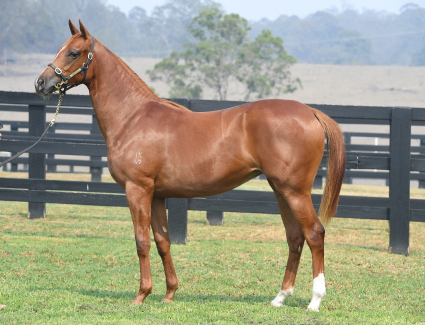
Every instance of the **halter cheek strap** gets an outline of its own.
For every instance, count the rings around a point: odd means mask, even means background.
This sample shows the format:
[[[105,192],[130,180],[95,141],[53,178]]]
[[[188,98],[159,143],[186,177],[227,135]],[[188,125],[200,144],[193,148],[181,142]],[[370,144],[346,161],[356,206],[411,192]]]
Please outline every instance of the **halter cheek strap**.
[[[55,73],[59,75],[62,79],[62,81],[55,86],[58,92],[61,94],[65,95],[67,90],[68,90],[79,85],[84,83],[89,65],[92,60],[93,56],[93,51],[95,43],[95,39],[96,38],[92,37],[92,44],[90,50],[90,51],[86,60],[80,68],[75,71],[67,77],[65,76],[60,68],[56,67],[51,63],[47,64],[54,69]],[[69,80],[79,73],[80,73],[80,71],[83,76],[81,83],[70,86],[66,86]]]

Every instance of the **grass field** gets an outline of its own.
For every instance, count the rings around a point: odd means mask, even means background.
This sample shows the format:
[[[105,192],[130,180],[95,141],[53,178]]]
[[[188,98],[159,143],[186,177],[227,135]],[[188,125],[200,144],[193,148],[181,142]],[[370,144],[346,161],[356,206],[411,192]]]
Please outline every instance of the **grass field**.
[[[160,258],[152,240],[151,259],[154,288],[153,293],[141,307],[129,305],[138,290],[139,276],[132,224],[128,209],[48,204],[46,220],[27,220],[27,203],[11,202],[0,202],[0,303],[8,306],[0,310],[0,324],[278,324],[394,324],[425,324],[425,223],[411,223],[410,257],[388,254],[388,223],[383,221],[335,219],[326,227],[326,248],[325,252],[327,295],[321,306],[320,313],[306,312],[312,289],[311,255],[308,249],[304,250],[293,297],[281,308],[271,307],[270,302],[279,291],[288,252],[284,231],[279,215],[226,213],[222,227],[211,227],[206,224],[205,212],[189,212],[188,246],[172,245],[172,252],[180,285],[173,304],[161,304],[165,289],[165,279]],[[344,195],[367,195],[388,196],[388,188],[344,185]],[[245,184],[244,189],[267,189],[263,182],[256,181]],[[425,198],[425,190],[413,190],[412,197]],[[90,175],[72,175],[73,180],[89,180]],[[70,176],[52,174],[47,177],[63,179]],[[2,178],[12,173],[0,173]]]

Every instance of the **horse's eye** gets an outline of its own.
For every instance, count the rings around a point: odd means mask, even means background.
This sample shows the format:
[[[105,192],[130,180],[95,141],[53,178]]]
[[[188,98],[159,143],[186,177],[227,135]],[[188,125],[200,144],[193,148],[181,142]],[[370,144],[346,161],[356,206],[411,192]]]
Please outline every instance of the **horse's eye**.
[[[79,53],[75,51],[73,51],[69,53],[68,56],[69,57],[73,59],[76,59],[79,55]]]

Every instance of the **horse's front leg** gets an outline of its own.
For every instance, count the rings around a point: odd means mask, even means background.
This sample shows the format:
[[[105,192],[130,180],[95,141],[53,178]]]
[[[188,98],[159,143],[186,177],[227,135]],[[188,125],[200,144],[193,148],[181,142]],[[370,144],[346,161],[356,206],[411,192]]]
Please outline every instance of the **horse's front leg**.
[[[152,291],[152,282],[149,253],[151,244],[150,239],[151,207],[153,192],[153,185],[141,187],[133,183],[126,183],[126,195],[132,218],[134,227],[137,252],[139,258],[140,268],[140,288],[136,297],[132,302],[132,304],[141,304]]]
[[[163,263],[166,280],[167,291],[163,301],[166,302],[171,302],[178,287],[178,282],[170,251],[170,241],[166,209],[165,199],[154,198],[152,201],[152,213],[151,224],[158,252],[161,258]]]

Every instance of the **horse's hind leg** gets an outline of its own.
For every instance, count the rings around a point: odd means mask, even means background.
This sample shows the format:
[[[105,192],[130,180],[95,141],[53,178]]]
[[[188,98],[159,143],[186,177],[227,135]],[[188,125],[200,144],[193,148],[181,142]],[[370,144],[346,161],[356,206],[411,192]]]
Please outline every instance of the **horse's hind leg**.
[[[178,282],[170,251],[170,242],[166,210],[165,199],[158,199],[154,198],[152,202],[152,213],[151,224],[158,252],[162,260],[164,268],[166,279],[167,292],[163,300],[165,302],[171,302],[178,287]]]
[[[313,274],[313,292],[312,299],[307,309],[310,310],[319,311],[320,304],[326,294],[324,271],[324,243],[325,231],[317,216],[312,203],[310,191],[295,190],[295,187],[282,186],[278,186],[273,182],[275,188],[282,195],[289,206],[310,248],[312,254]]]
[[[303,247],[305,239],[303,234],[288,204],[281,194],[276,190],[271,182],[269,182],[274,191],[278,204],[284,226],[286,230],[286,234],[289,250],[289,254],[285,273],[280,291],[276,297],[271,303],[274,306],[282,306],[285,300],[293,294],[295,281],[298,268]]]

